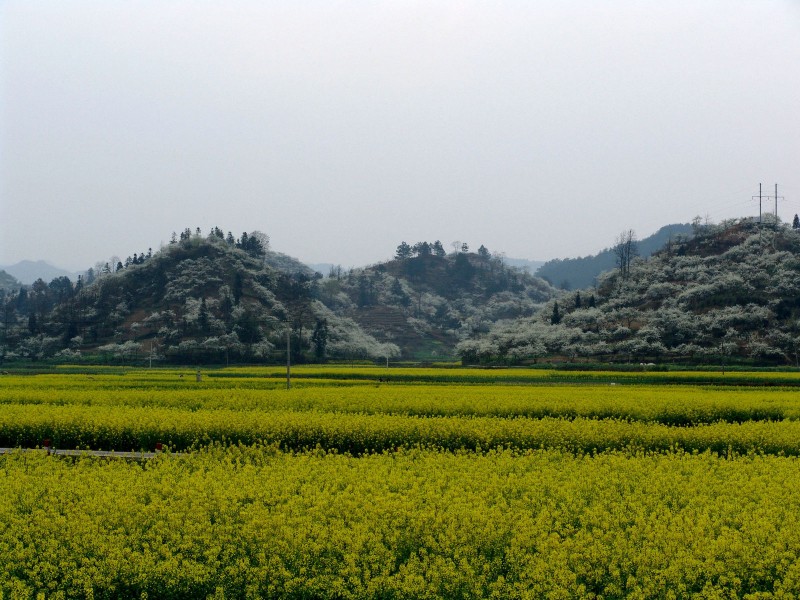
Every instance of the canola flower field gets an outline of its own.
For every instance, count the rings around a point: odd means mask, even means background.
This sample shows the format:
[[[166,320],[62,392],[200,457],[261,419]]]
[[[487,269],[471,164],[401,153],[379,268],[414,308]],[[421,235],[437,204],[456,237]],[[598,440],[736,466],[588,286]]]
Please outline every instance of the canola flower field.
[[[573,373],[569,383],[546,371],[465,370],[462,384],[452,380],[461,370],[448,368],[439,380],[435,369],[307,367],[294,370],[293,389],[287,391],[279,369],[223,369],[205,373],[198,383],[192,370],[59,370],[56,374],[0,376],[0,446],[21,448],[0,457],[0,598],[25,598],[794,598],[800,595],[800,392],[794,385],[795,373],[759,373],[743,384],[743,374],[689,373],[654,383],[653,373]],[[152,450],[159,441],[171,449],[150,461],[132,462],[91,457],[65,458],[22,449],[42,446],[46,439],[59,448]]]

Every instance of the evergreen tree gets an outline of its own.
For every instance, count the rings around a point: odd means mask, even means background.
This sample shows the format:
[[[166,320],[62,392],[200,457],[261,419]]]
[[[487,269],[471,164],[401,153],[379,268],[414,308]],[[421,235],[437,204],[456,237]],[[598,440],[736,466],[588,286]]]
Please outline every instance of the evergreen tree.
[[[554,302],[553,313],[552,311],[551,320],[551,324],[555,325],[560,323],[561,319],[561,317],[558,306],[557,302]]]
[[[404,241],[397,247],[395,258],[398,260],[404,260],[409,258],[413,255],[413,250],[411,246]]]
[[[594,294],[591,294],[589,298],[588,304],[589,308],[595,308],[596,306],[596,302]]]
[[[490,253],[488,249],[483,245],[481,245],[478,250],[478,254],[481,258],[485,259],[489,259],[490,257]]]
[[[233,284],[233,290],[232,288],[234,304],[239,305],[240,301],[243,291],[243,278],[240,272],[237,271],[235,274]]]
[[[418,256],[430,256],[432,252],[431,245],[427,242],[419,242],[415,244],[412,250]]]
[[[312,342],[314,345],[315,358],[319,361],[324,361],[326,353],[328,334],[328,324],[326,319],[321,320],[317,319],[312,335]]]
[[[575,301],[575,307],[576,309],[580,309],[582,304],[582,301],[581,296],[579,291],[576,292]]]
[[[799,218],[797,213],[796,215],[795,213],[792,226],[793,229],[800,229],[800,216]]]
[[[198,319],[198,326],[201,332],[208,333],[209,329],[209,315],[206,302],[205,297],[202,297],[200,305]]]

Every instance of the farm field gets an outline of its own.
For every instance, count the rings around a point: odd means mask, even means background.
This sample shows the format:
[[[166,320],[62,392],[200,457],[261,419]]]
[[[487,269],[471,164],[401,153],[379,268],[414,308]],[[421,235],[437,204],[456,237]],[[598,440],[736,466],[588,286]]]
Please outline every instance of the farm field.
[[[151,450],[160,442],[172,450],[146,462],[48,456],[42,451],[12,451],[0,460],[0,598],[208,598],[488,598],[657,597],[742,598],[794,597],[800,593],[800,397],[796,373],[720,373],[559,373],[544,371],[307,367],[294,370],[293,389],[286,391],[281,369],[224,369],[205,372],[199,383],[191,370],[60,369],[54,374],[0,376],[0,447],[36,448],[49,439],[58,449]]]

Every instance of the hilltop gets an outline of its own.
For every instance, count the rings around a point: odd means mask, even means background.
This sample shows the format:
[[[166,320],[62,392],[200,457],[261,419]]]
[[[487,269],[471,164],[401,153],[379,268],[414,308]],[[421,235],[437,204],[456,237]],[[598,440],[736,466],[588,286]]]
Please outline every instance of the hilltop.
[[[542,359],[642,362],[739,362],[753,364],[800,364],[800,229],[742,219],[704,226],[696,225],[693,238],[670,244],[646,260],[634,260],[625,274],[617,268],[599,276],[596,290],[584,290],[561,296],[533,318],[511,320],[496,324],[487,335],[460,343],[458,351],[466,362],[531,362]]]
[[[482,245],[477,252],[469,252],[466,246],[448,255],[439,242],[420,242],[411,246],[404,242],[399,245],[394,260],[345,273],[333,268],[327,278],[319,282],[319,296],[321,301],[334,310],[351,318],[379,340],[398,344],[405,357],[426,360],[453,356],[455,343],[489,329],[490,325],[498,320],[532,315],[558,293],[550,284],[526,271],[506,265],[501,258],[495,257]]]

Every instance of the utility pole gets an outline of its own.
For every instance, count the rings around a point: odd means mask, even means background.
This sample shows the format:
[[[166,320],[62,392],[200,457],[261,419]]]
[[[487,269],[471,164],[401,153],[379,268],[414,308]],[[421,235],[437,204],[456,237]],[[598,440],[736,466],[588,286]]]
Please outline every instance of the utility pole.
[[[775,184],[775,189],[774,196],[767,195],[763,195],[762,190],[762,185],[760,182],[759,187],[759,192],[758,196],[751,196],[754,201],[757,197],[759,201],[759,223],[762,224],[762,201],[774,199],[774,211],[775,225],[777,229],[778,217],[778,201],[784,199],[784,197],[778,195],[778,183]]]
[[[759,201],[759,224],[763,223],[762,222],[762,185],[763,184],[759,183],[759,193],[757,197]],[[752,199],[755,200],[756,196],[752,196]]]
[[[286,340],[287,364],[286,382],[287,390],[291,388],[291,347],[290,342],[291,328],[289,323],[287,321]]]

